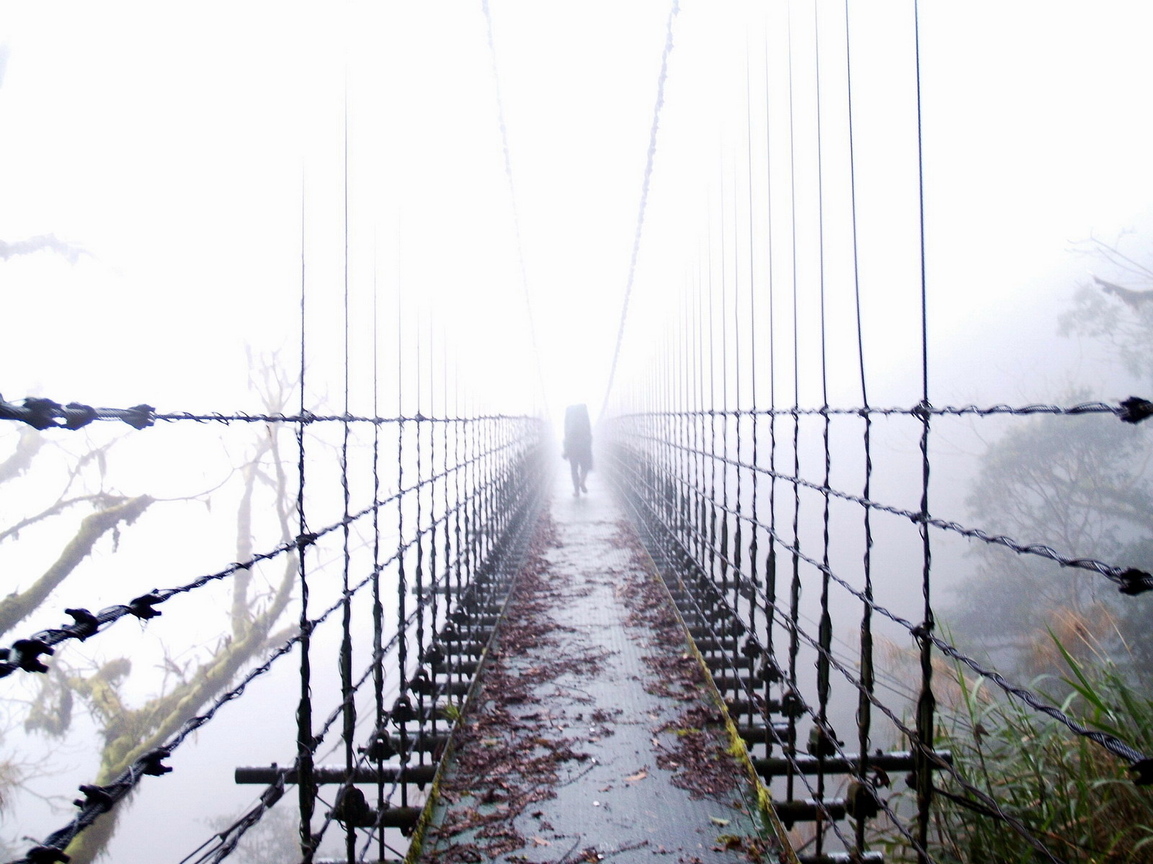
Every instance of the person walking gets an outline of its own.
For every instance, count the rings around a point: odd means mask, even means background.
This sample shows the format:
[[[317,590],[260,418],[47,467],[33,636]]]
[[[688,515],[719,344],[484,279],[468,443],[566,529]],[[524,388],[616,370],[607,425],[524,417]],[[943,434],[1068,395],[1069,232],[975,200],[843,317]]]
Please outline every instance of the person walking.
[[[562,457],[569,461],[572,480],[574,497],[578,497],[582,491],[587,494],[586,477],[593,467],[591,424],[586,404],[568,405],[565,418],[565,433]]]

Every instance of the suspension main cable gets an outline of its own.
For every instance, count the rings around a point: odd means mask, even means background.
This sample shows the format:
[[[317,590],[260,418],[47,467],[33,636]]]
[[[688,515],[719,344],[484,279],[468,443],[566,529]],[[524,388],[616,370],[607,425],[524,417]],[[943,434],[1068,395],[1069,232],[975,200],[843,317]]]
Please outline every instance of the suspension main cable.
[[[492,16],[488,0],[482,0],[482,8],[486,25],[486,34],[496,101],[505,173],[508,185],[513,218],[519,272],[529,327],[532,348],[544,412],[548,415],[548,398],[531,293],[525,262],[518,200],[511,161],[508,132],[504,112],[504,106],[495,46]]]
[[[679,9],[679,0],[673,0],[666,24],[666,39],[663,47],[645,168],[642,181],[640,199],[632,249],[614,350],[600,415],[605,416],[615,380],[633,287],[636,267],[643,231],[651,175],[655,158],[661,110],[664,102],[664,91],[667,75],[669,57],[673,48],[673,24]]]

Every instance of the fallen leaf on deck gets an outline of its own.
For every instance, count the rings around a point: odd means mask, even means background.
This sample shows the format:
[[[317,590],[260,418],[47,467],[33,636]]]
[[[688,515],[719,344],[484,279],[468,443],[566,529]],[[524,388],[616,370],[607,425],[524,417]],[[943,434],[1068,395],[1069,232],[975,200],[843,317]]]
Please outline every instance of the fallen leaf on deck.
[[[716,825],[722,827],[726,826],[730,824],[730,820],[717,817],[710,817],[711,822]]]
[[[641,769],[640,771],[633,775],[631,775],[625,778],[625,782],[636,782],[643,779],[647,778],[647,772],[645,769]]]

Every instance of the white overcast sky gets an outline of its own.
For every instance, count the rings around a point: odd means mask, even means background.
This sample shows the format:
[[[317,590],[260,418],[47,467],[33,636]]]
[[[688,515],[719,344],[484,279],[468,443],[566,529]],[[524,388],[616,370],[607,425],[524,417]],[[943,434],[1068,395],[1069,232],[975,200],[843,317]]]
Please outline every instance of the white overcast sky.
[[[664,0],[567,3],[491,0],[496,76],[481,3],[450,1],[435,3],[5,3],[0,22],[0,241],[10,244],[48,235],[84,251],[75,261],[47,251],[0,260],[6,324],[0,357],[6,399],[30,394],[109,405],[150,402],[163,409],[246,409],[245,344],[296,360],[303,213],[314,397],[340,400],[342,364],[344,105],[348,105],[349,233],[353,368],[371,363],[372,286],[377,285],[381,376],[393,376],[392,357],[421,358],[425,379],[460,378],[456,406],[540,407],[498,117],[498,86],[504,115],[528,292],[534,312],[549,407],[602,398],[629,267],[669,6]],[[1146,95],[1153,75],[1151,7],[1135,2],[933,2],[921,3],[928,273],[935,350],[944,355],[983,333],[1033,331],[1050,340],[1052,325],[1030,317],[1037,296],[1063,306],[1076,276],[1064,252],[1069,242],[1141,224],[1153,190]],[[811,90],[813,5],[685,0],[676,20],[634,297],[633,345],[700,255],[711,207],[746,159],[745,67],[755,102],[764,96],[763,74],[787,72],[785,26],[793,26],[797,142],[807,163],[816,114],[801,98]],[[874,316],[906,324],[907,298],[884,284],[909,281],[915,239],[912,4],[856,1],[851,7],[863,275]],[[843,4],[821,2],[823,115],[831,235],[844,208]],[[445,410],[444,397],[425,383],[422,410]],[[368,375],[357,371],[353,408],[365,408]],[[763,135],[764,108],[753,105],[754,140]],[[846,258],[834,241],[833,274]]]

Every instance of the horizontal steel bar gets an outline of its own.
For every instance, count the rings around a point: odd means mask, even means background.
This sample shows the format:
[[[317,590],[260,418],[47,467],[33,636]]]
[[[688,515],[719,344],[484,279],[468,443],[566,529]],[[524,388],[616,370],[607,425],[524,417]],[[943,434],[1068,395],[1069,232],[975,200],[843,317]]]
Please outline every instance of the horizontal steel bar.
[[[353,773],[353,782],[359,784],[392,783],[402,781],[422,785],[432,781],[436,769],[436,765],[393,766],[385,765],[379,771],[374,767],[356,767]],[[285,784],[297,784],[298,776],[297,771],[274,766],[242,766],[235,769],[234,776],[236,784],[270,784],[276,782],[279,776],[283,775]],[[347,779],[346,769],[341,766],[318,766],[313,769],[313,782],[324,785],[345,783]]]

